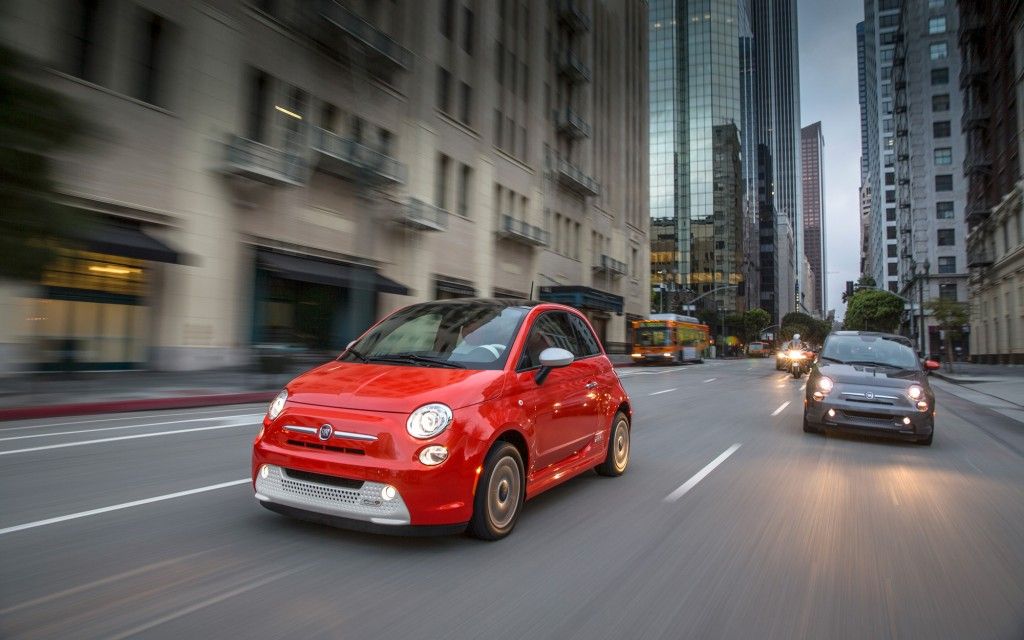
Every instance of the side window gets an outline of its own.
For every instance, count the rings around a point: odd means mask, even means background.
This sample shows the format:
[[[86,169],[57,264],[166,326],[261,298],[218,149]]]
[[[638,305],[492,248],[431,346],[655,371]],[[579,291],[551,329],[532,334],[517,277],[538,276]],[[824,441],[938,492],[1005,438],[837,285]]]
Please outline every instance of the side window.
[[[540,366],[540,354],[544,349],[552,347],[565,349],[578,356],[580,352],[579,340],[565,313],[559,312],[550,312],[542,315],[536,320],[530,330],[524,350],[519,363],[519,369],[526,369]]]
[[[580,349],[580,353],[573,353],[578,357],[583,357],[597,355],[601,353],[601,348],[598,340],[592,331],[584,320],[578,316],[571,314],[569,316],[570,322],[577,331]]]

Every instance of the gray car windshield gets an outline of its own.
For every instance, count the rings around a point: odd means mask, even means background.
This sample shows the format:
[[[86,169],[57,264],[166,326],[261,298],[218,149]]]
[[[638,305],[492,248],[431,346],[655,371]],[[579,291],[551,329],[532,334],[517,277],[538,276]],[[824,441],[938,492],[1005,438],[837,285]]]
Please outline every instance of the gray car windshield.
[[[829,361],[848,364],[876,365],[904,369],[918,369],[919,365],[916,355],[912,349],[895,341],[878,336],[862,335],[832,335],[827,340],[821,353],[821,358]]]
[[[401,310],[384,320],[347,349],[339,359],[352,362],[475,369],[501,369],[506,362],[510,348],[527,309],[495,303],[454,303],[436,302],[417,305]]]

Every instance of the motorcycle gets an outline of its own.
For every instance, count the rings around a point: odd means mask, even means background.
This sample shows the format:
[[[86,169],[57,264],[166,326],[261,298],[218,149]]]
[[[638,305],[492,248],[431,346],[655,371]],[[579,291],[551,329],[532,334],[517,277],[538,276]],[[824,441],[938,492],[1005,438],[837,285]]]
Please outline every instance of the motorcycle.
[[[799,379],[805,373],[809,373],[813,357],[813,353],[799,350],[792,350],[786,355],[789,362],[789,368],[794,378]]]

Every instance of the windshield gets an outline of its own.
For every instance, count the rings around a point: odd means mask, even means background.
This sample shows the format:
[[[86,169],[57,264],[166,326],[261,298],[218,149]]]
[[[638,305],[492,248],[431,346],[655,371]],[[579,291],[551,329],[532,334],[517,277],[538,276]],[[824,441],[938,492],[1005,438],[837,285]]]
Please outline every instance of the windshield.
[[[472,369],[500,369],[504,366],[509,350],[527,309],[495,303],[456,303],[434,302],[406,308],[387,318],[352,345],[339,359],[349,362],[384,362],[390,364],[408,364],[414,366],[445,366]]]
[[[656,346],[663,346],[669,344],[669,335],[667,330],[663,328],[641,328],[636,330],[636,345],[645,347]]]
[[[912,349],[893,340],[879,336],[861,335],[832,335],[828,339],[821,354],[821,358],[841,363],[889,366],[904,369],[917,369],[919,366],[916,355]]]

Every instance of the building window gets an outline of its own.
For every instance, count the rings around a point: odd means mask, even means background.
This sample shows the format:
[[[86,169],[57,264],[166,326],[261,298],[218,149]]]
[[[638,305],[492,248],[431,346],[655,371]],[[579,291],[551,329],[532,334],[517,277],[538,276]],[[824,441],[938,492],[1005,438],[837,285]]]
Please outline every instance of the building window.
[[[469,7],[464,7],[463,10],[464,22],[462,44],[462,48],[467,54],[472,55],[473,51],[474,25],[474,13]]]
[[[929,0],[928,4],[929,8],[941,8],[945,6],[945,0]]]
[[[464,217],[468,217],[468,205],[472,172],[471,168],[465,164],[461,166],[458,192],[457,213]]]
[[[250,104],[247,116],[246,135],[249,139],[258,142],[265,142],[266,127],[265,126],[270,77],[263,70],[253,69],[251,77]]]
[[[880,51],[880,59],[882,63],[890,63],[893,59],[894,53],[894,49],[890,48],[887,48]]]
[[[958,300],[957,285],[953,284],[944,283],[939,285],[939,297],[941,300],[956,301]]]
[[[895,222],[896,218],[896,211],[892,208],[887,208],[886,211],[886,221],[891,222]]]
[[[898,267],[897,263],[893,262],[887,264],[887,275],[893,277],[898,276]],[[895,246],[891,247],[895,249]]]
[[[887,258],[896,258],[898,249],[896,245],[891,244],[886,246],[887,252]],[[894,273],[889,275],[895,275]]]
[[[933,138],[948,138],[951,134],[951,125],[950,121],[933,122]]]
[[[949,78],[949,69],[945,67],[933,69],[931,71],[931,84],[934,86],[948,84]]]
[[[952,274],[956,273],[956,257],[938,257],[938,273],[943,274]]]
[[[69,29],[71,35],[69,47],[70,51],[63,70],[72,75],[91,82],[100,82],[99,55],[100,48],[98,35],[109,7],[100,0],[83,0],[66,3],[72,6],[67,13]]]
[[[954,202],[950,201],[941,201],[936,203],[936,218],[941,220],[946,219],[954,219]]]
[[[167,48],[168,31],[165,19],[154,13],[144,10],[140,10],[143,15],[141,27],[140,48],[137,59],[138,63],[137,74],[133,96],[144,102],[161,106],[165,106],[165,100],[161,90],[162,86]]]
[[[449,110],[450,102],[451,76],[450,72],[446,69],[438,66],[437,107],[441,110],[446,112]]]
[[[885,196],[885,203],[895,203],[896,199],[894,190],[887,190]]]
[[[895,174],[891,172],[886,172],[885,177],[885,186],[895,186]]]
[[[945,33],[946,29],[946,18],[943,16],[939,16],[930,18],[928,24],[928,34],[938,34]]]
[[[460,83],[461,88],[460,112],[459,117],[461,121],[468,125],[471,124],[472,89],[466,82]]]
[[[886,231],[886,238],[890,240],[896,240],[896,226],[887,226]]]
[[[955,246],[955,229],[937,229],[937,242],[938,246]]]
[[[442,209],[448,210],[447,198],[448,182],[448,175],[451,164],[451,159],[447,156],[443,154],[439,154],[436,168],[435,179],[435,184],[434,205]]]
[[[934,161],[936,165],[944,166],[945,165],[952,165],[952,149],[947,147],[948,148],[936,148],[934,151]]]
[[[953,191],[953,178],[951,174],[935,175],[935,190],[940,192]]]
[[[950,98],[949,94],[941,94],[932,96],[932,108],[933,112],[945,112],[949,111],[950,105]]]
[[[494,146],[500,148],[502,143],[504,117],[501,111],[495,108],[494,139]]]
[[[454,32],[455,8],[455,0],[442,0],[441,4],[440,29],[442,33],[446,38],[451,39]]]
[[[898,283],[896,282],[890,281],[888,284],[888,290],[892,293],[897,293],[898,291]]]
[[[932,43],[929,48],[930,60],[945,60],[948,56],[948,45],[944,42],[940,42],[938,43]]]

